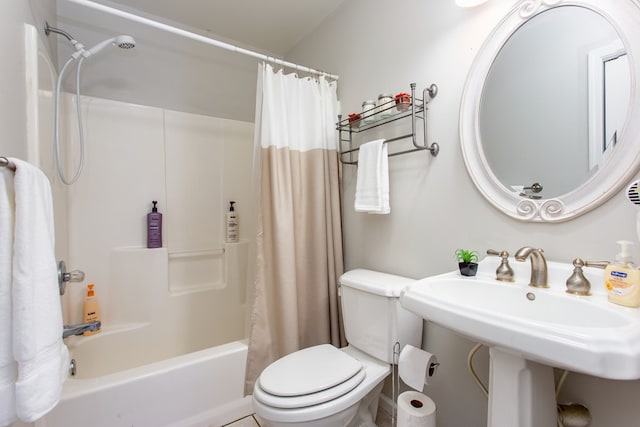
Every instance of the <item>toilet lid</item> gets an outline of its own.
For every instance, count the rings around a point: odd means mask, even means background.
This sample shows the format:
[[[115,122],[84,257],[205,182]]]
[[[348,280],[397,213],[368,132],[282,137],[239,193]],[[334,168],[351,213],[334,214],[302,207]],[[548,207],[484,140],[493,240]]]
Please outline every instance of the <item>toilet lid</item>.
[[[337,386],[314,393],[296,396],[280,396],[269,394],[262,390],[259,378],[254,388],[253,397],[264,404],[275,408],[290,409],[297,409],[317,405],[337,399],[352,391],[363,381],[366,375],[366,369],[361,369],[357,374]]]
[[[259,379],[262,390],[272,395],[284,397],[307,395],[332,388],[352,378],[362,370],[362,363],[351,356],[328,344],[323,344],[298,351],[290,354],[274,362],[263,371]]]

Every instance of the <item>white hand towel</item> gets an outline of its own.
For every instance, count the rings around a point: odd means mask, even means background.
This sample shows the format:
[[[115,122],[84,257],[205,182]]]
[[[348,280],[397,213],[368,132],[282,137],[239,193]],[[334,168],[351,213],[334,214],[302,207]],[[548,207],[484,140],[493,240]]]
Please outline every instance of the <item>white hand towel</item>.
[[[384,138],[363,144],[359,148],[358,164],[356,190],[354,207],[356,212],[364,212],[380,214],[390,214],[389,193],[388,150],[387,146],[384,142]]]
[[[12,294],[11,290],[12,278],[12,261],[14,226],[14,197],[13,172],[7,168],[0,168],[0,426],[8,426],[16,419],[15,402],[15,382],[17,374],[17,368],[13,355],[13,347]]]
[[[16,411],[18,418],[25,422],[34,422],[55,407],[61,397],[62,385],[68,374],[69,360],[68,351],[62,340],[63,322],[57,278],[54,244],[53,206],[49,181],[41,170],[19,159],[11,159],[16,166],[14,175],[15,209],[12,298],[13,306],[13,355],[18,364],[18,376],[15,386]]]

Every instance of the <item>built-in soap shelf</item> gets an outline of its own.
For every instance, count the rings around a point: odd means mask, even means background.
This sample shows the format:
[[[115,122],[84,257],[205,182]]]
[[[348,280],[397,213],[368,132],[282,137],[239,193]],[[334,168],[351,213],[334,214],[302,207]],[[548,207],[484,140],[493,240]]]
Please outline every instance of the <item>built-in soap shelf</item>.
[[[168,255],[169,285],[170,294],[176,296],[196,292],[220,289],[225,288],[224,275],[224,256],[225,252],[223,248],[209,248],[198,250],[194,249],[190,250],[169,250]]]
[[[246,280],[244,276],[246,268],[248,244],[248,240],[241,240],[237,242],[223,242],[221,248],[213,248],[197,250],[172,250],[168,252],[169,291],[172,296],[178,296],[196,292],[219,290],[223,290],[231,283],[240,282],[244,284]]]
[[[433,84],[423,90],[423,99],[415,98],[416,84],[410,83],[411,93],[409,102],[403,102],[394,99],[370,109],[344,119],[339,114],[336,128],[339,132],[340,156],[340,161],[345,164],[357,165],[357,153],[362,140],[355,141],[354,135],[406,118],[411,117],[411,133],[385,138],[385,143],[412,138],[413,148],[389,153],[389,157],[420,151],[429,150],[434,158],[439,152],[439,145],[435,142],[429,145],[427,138],[427,105],[438,93],[437,85]],[[417,128],[417,120],[422,120],[423,134],[423,141],[418,143]]]
[[[224,253],[224,248],[216,249],[194,250],[173,251],[169,251],[168,254],[169,259],[192,258],[221,257]]]

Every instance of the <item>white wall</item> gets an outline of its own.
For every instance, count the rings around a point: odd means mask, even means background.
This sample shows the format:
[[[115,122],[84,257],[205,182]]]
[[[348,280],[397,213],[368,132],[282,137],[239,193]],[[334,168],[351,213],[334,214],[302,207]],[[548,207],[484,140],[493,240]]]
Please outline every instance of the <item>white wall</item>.
[[[220,295],[208,292],[227,288],[225,262],[234,253],[224,243],[224,217],[228,199],[235,200],[241,216],[244,211],[249,212],[250,177],[253,137],[253,124],[83,96],[82,103],[85,140],[85,156],[83,172],[78,181],[69,188],[69,246],[68,269],[80,269],[86,273],[85,283],[96,283],[96,295],[100,298],[103,322],[106,329],[132,322],[149,322],[149,316],[139,316],[150,298],[166,294],[174,295],[177,302],[180,295],[201,291],[201,302],[209,301],[211,309],[203,312],[203,316],[217,310],[215,304],[226,305]],[[123,250],[135,259],[139,252],[142,266],[146,257],[146,216],[152,209],[152,200],[157,200],[159,210],[163,215],[163,247],[167,249],[168,261],[154,267],[161,270],[168,268],[168,283],[139,283],[131,279],[141,273],[144,281],[144,268],[120,262]],[[69,324],[82,322],[81,309],[86,289],[82,284],[70,283],[64,298],[65,319]],[[71,95],[65,95],[67,113],[62,123],[74,154],[78,153],[76,119]],[[239,308],[229,322],[239,319],[243,323],[244,312]],[[73,170],[78,159],[65,161]],[[248,232],[241,226],[240,237],[244,239]],[[141,289],[152,290],[147,296]],[[166,310],[178,310],[167,305]]]
[[[0,145],[0,156],[16,157],[40,166],[51,179],[52,175],[51,151],[52,131],[52,112],[51,91],[55,77],[54,55],[56,42],[47,39],[43,30],[45,20],[54,25],[56,21],[56,0],[35,0],[23,1],[11,0],[3,2],[0,6],[0,50],[3,59],[0,63]],[[66,228],[66,188],[52,179],[52,191],[55,215],[56,239],[56,257],[63,260],[67,253]]]
[[[378,93],[406,91],[410,82],[416,82],[419,90],[435,82],[441,91],[430,106],[430,139],[440,143],[441,153],[436,159],[423,152],[390,159],[391,215],[356,214],[352,208],[355,183],[355,167],[344,166],[344,233],[346,269],[362,267],[418,278],[456,269],[454,250],[461,247],[476,249],[482,253],[489,248],[513,252],[523,245],[541,246],[549,259],[569,262],[577,256],[587,259],[612,259],[616,252],[615,240],[623,238],[636,241],[635,222],[637,211],[620,193],[594,211],[569,222],[557,224],[538,224],[522,223],[501,214],[481,196],[467,174],[459,146],[458,122],[461,97],[467,73],[476,53],[491,30],[510,9],[514,1],[492,1],[476,9],[459,9],[452,0],[399,0],[391,3],[383,0],[351,0],[288,55],[287,59],[340,74],[339,94],[344,114],[359,110],[362,100],[376,98]],[[472,343],[440,327],[427,325],[424,348],[439,355],[442,364],[439,377],[426,391],[438,404],[438,425],[442,427],[486,426],[486,399],[467,374],[466,357]],[[560,398],[561,402],[580,402],[589,407],[593,416],[592,427],[635,425],[640,416],[640,409],[632,397],[640,395],[640,381],[609,381],[572,373],[568,378]],[[487,360],[484,352],[475,363],[484,376],[487,371]],[[640,259],[637,245],[633,253],[636,260]]]
[[[24,31],[23,24],[28,23],[40,28],[46,19],[55,23],[55,0],[32,0],[28,1],[16,0],[5,0],[0,6],[0,50],[3,59],[0,63],[0,74],[2,78],[0,82],[0,123],[1,134],[0,143],[0,155],[26,158],[27,151],[26,142],[26,131],[25,66]]]

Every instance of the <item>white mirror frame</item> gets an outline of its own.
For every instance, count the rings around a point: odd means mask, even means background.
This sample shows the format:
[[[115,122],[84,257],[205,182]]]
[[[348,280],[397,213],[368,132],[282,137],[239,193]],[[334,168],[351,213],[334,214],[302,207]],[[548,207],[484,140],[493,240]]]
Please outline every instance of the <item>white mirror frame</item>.
[[[566,221],[588,212],[600,205],[621,189],[636,173],[640,164],[640,97],[638,93],[638,77],[640,73],[640,4],[635,0],[588,0],[574,1],[552,0],[523,0],[516,5],[491,33],[480,50],[471,67],[462,97],[460,116],[460,138],[463,157],[469,174],[478,189],[488,201],[504,213],[516,219],[532,222],[557,222]],[[625,126],[622,130],[619,143],[605,161],[600,169],[584,183],[574,190],[561,196],[547,199],[530,199],[508,189],[500,182],[491,170],[483,151],[479,128],[479,108],[485,81],[494,59],[510,36],[522,25],[541,12],[558,6],[580,6],[585,7],[601,15],[615,28],[623,42],[628,54],[631,78],[631,95]]]

